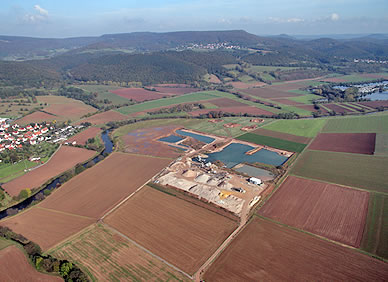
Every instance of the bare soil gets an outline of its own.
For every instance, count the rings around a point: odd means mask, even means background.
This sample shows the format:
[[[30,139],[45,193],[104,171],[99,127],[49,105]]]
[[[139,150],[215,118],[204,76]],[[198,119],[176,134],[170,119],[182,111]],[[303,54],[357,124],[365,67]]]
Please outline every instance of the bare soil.
[[[90,127],[75,135],[68,139],[67,142],[71,143],[75,141],[76,141],[76,145],[77,144],[85,145],[89,138],[93,138],[100,134],[102,131],[100,128],[96,127]]]

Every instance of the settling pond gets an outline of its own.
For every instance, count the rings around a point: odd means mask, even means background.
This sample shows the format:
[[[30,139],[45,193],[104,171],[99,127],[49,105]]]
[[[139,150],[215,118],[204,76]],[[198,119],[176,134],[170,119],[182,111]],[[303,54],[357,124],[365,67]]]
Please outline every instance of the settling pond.
[[[0,219],[7,217],[8,215],[7,211],[11,209],[15,209],[19,212],[26,208],[27,208],[35,201],[41,201],[38,199],[42,196],[38,194],[44,194],[44,191],[51,191],[55,189],[61,185],[62,183],[60,177],[57,177],[48,184],[41,191],[29,198],[28,198],[21,202],[0,212]],[[95,157],[92,161],[95,165],[97,163],[102,159],[98,158],[102,155],[108,154],[112,152],[113,148],[113,143],[110,138],[109,135],[109,131],[104,131],[101,136],[104,144],[104,149],[99,155]],[[82,165],[86,168],[86,163]]]
[[[251,155],[246,155],[245,153],[255,148],[254,147],[247,145],[239,143],[232,143],[219,152],[208,154],[208,161],[213,162],[218,160],[225,164],[226,167],[231,168],[235,166],[240,163],[261,163],[275,166],[279,166],[286,162],[288,158],[277,153],[269,150],[263,149]]]
[[[188,136],[193,138],[197,140],[208,144],[214,141],[216,139],[206,136],[202,135],[189,132],[188,132],[181,130],[176,130],[176,133],[183,136]]]

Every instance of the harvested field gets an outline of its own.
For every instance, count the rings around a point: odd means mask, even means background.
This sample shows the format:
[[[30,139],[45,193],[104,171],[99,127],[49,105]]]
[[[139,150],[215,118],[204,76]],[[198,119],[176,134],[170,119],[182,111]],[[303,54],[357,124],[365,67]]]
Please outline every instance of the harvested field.
[[[0,222],[0,225],[9,227],[15,232],[21,234],[30,240],[36,243],[45,251],[64,240],[70,236],[80,231],[87,226],[95,222],[95,219],[88,218],[64,213],[53,210],[43,209],[39,207],[34,207],[15,216],[6,219]]]
[[[333,119],[329,119],[322,131],[329,133],[388,133],[388,115],[368,115],[370,116],[355,117],[337,118]]]
[[[305,106],[305,104],[291,100],[283,98],[274,98],[276,99],[272,99],[275,103],[279,103],[287,105],[296,106]]]
[[[224,107],[247,107],[248,105],[235,100],[230,99],[226,98],[217,98],[219,99],[210,100],[209,102],[214,105],[221,108]]]
[[[302,119],[298,120],[280,120],[276,121],[264,126],[265,129],[294,135],[308,137],[315,137],[324,125],[325,125],[326,121],[325,119]]]
[[[344,104],[341,104],[344,106],[358,112],[362,112],[363,110],[361,109],[365,109],[365,108],[355,105],[348,103]]]
[[[362,77],[369,78],[382,79],[386,79],[384,80],[388,79],[388,73],[372,73],[368,74],[363,74],[359,75]]]
[[[380,101],[373,101],[359,102],[358,104],[364,105],[369,107],[376,108],[383,106],[384,107],[388,107],[388,100],[382,100]]]
[[[376,133],[320,133],[309,146],[309,150],[317,150],[337,152],[364,154],[372,155],[375,151],[375,147]]]
[[[26,125],[30,123],[40,123],[45,121],[50,122],[54,120],[58,120],[58,117],[53,115],[38,111],[35,112],[25,116],[22,118],[15,121],[17,124],[22,125]]]
[[[266,83],[262,82],[247,83],[243,82],[231,82],[227,84],[230,84],[234,87],[232,88],[241,89],[246,89],[250,88],[261,87],[267,85]]]
[[[218,112],[221,111],[227,113],[231,113],[238,114],[242,113],[243,114],[245,113],[255,115],[263,115],[270,116],[274,115],[274,113],[258,108],[252,106],[244,105],[246,106],[230,107],[226,107],[214,109],[203,109],[194,111],[190,113],[191,115],[196,116],[208,113],[212,111]]]
[[[298,143],[307,144],[310,142],[311,138],[284,133],[279,132],[265,129],[263,128],[259,128],[252,132],[259,135],[261,135],[286,140]]]
[[[162,98],[165,96],[170,96],[167,94],[162,94],[155,91],[151,91],[141,88],[124,88],[120,89],[114,90],[109,91],[121,97],[125,98],[129,100],[133,100],[139,102],[141,102],[149,100],[154,100]]]
[[[376,135],[376,137],[375,150],[374,155],[388,156],[388,135],[387,133],[383,134],[384,133],[380,133]]]
[[[73,178],[67,182],[54,192],[51,196],[41,203],[42,207],[79,215],[95,218],[99,218],[125,198],[131,194],[144,184],[149,181],[152,177],[169,164],[172,160],[120,153],[113,153],[103,161]]]
[[[13,245],[6,248],[0,251],[0,281],[45,281],[49,282],[54,281],[63,281],[62,277],[46,274],[41,273],[36,270],[27,259],[27,255],[22,250],[17,247]]]
[[[11,196],[15,196],[19,194],[21,190],[28,188],[37,188],[39,187],[52,178],[74,167],[76,164],[81,163],[93,157],[97,153],[94,151],[75,147],[67,146],[62,146],[52,157],[47,163],[13,180],[2,185],[2,186]]]
[[[128,117],[118,112],[111,110],[109,110],[109,111],[101,113],[99,113],[90,117],[84,119],[78,122],[78,123],[85,122],[89,122],[95,125],[109,123],[107,122],[114,121],[119,121],[127,119]]]
[[[169,87],[165,86],[161,87],[155,86],[157,87],[151,87],[153,88],[158,92],[161,94],[172,95],[182,95],[199,91],[199,89],[198,88],[184,87]]]
[[[75,103],[57,104],[53,104],[44,109],[44,112],[45,111],[56,116],[62,119],[66,120],[70,119],[71,120],[76,120],[87,114],[96,112],[97,110],[96,109],[81,102],[73,102]]]
[[[77,145],[78,144],[85,145],[89,138],[94,138],[102,132],[102,131],[100,128],[96,127],[90,127],[75,135],[68,139],[67,142],[71,143],[75,141]]]
[[[149,187],[144,187],[125,203],[105,219],[107,223],[139,244],[187,273],[192,275],[220,245],[237,226],[237,223],[228,218],[206,209]]]
[[[50,254],[61,259],[66,259],[77,262],[78,265],[88,270],[85,272],[89,274],[94,281],[122,281],[126,280],[145,281],[189,281],[189,279],[180,273],[139,248],[126,239],[102,226],[101,224],[89,226],[76,237],[69,240],[51,250]]]
[[[359,248],[363,234],[368,207],[369,193],[332,184],[300,178],[290,175],[270,199],[259,211],[260,215],[267,217],[288,225],[293,226],[348,245]]]
[[[239,234],[210,267],[203,277],[205,281],[315,281],[383,281],[388,275],[388,264],[352,250],[288,228],[260,218],[255,217],[245,229]]]
[[[238,137],[237,138],[237,139],[249,142],[251,142],[256,144],[268,146],[279,149],[294,152],[298,152],[298,153],[302,152],[306,145],[304,144],[294,142],[290,141],[267,136],[263,136],[253,133],[247,133]]]
[[[295,107],[302,109],[312,112],[314,112],[318,110],[312,105],[298,105]],[[325,108],[320,107],[320,109],[323,114],[327,114],[328,113],[327,110],[323,109]]]
[[[388,241],[385,239],[388,238],[388,220],[387,216],[388,210],[388,196],[383,194],[375,193],[370,193],[368,212],[367,219],[363,239],[361,244],[361,248],[366,251],[377,255],[386,259],[388,259]]]
[[[346,108],[340,106],[342,105],[339,104],[324,104],[324,106],[332,111],[336,112],[337,113],[350,113],[355,112]]]
[[[135,130],[121,137],[124,144],[124,151],[130,153],[142,154],[151,156],[173,158],[180,156],[182,152],[168,145],[158,141],[156,141],[162,137],[167,136],[174,133],[174,131],[180,127],[172,125],[173,126],[165,126],[140,129]]]
[[[388,189],[387,185],[388,181],[388,175],[385,170],[388,166],[388,157],[373,156],[358,154],[352,154],[332,152],[322,151],[306,151],[298,160],[292,170],[292,173],[305,177],[311,178],[344,185],[356,187],[371,191],[378,191],[387,193]]]
[[[272,98],[279,98],[290,97],[301,96],[302,94],[295,93],[293,92],[281,91],[276,89],[272,89],[268,87],[264,88],[257,88],[247,89],[240,92],[242,92],[256,97],[267,98],[271,99]]]

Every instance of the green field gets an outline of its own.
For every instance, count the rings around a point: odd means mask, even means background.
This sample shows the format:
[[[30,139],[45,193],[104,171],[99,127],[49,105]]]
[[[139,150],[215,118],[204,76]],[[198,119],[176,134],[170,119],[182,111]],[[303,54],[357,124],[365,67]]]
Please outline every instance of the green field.
[[[121,108],[117,109],[117,111],[125,115],[137,112],[150,110],[156,108],[179,104],[184,103],[195,102],[217,98],[219,96],[213,95],[219,91],[205,91],[203,92],[198,92],[184,95],[176,97],[159,99],[159,100],[150,101]]]
[[[385,112],[384,114],[373,115],[357,117],[353,117],[337,118],[329,119],[322,131],[328,133],[388,133],[388,116]]]
[[[240,130],[242,127],[255,124],[249,121],[253,118],[245,117],[226,117],[221,119],[224,121],[217,123],[212,123],[207,119],[200,119],[197,123],[193,123],[187,126],[187,128],[202,132],[216,135],[221,136],[235,137],[244,134],[245,132]],[[242,125],[237,127],[229,128],[223,126],[228,123],[236,123]],[[259,126],[261,126],[271,121],[266,119],[264,123],[257,124]]]
[[[299,119],[295,120],[279,120],[269,124],[263,127],[264,128],[270,130],[301,136],[308,137],[315,137],[324,125],[326,123],[326,119]]]
[[[302,152],[306,145],[307,144],[303,144],[271,137],[259,135],[252,133],[247,133],[243,135],[238,137],[237,139],[246,141],[261,145],[264,145],[283,150],[295,152]]]
[[[367,218],[363,238],[361,244],[361,249],[366,251],[377,255],[386,259],[388,259],[388,216],[388,196],[377,193],[370,193]]]
[[[380,155],[384,156],[384,155],[388,156],[388,135],[387,133],[383,134],[384,133],[379,133],[375,135],[377,136],[376,137],[375,150],[374,154],[376,155]]]
[[[287,98],[290,100],[306,104],[312,104],[312,101],[317,99],[321,99],[323,97],[321,96],[320,96],[312,94],[308,94],[301,96]],[[296,90],[294,90],[289,92],[292,92],[301,94],[305,94],[305,92],[304,91]]]
[[[1,250],[13,244],[10,240],[7,240],[3,238],[0,238],[0,250]]]
[[[72,237],[49,251],[50,254],[60,259],[67,259],[76,263],[89,277],[93,281],[190,281],[185,276],[143,250],[101,225],[91,225],[75,236]]]
[[[122,87],[111,86],[105,85],[84,85],[80,86],[76,86],[79,88],[91,93],[96,93],[98,94],[97,98],[98,100],[102,100],[106,99],[112,102],[113,105],[119,105],[124,104],[129,102],[129,100],[127,99],[112,93],[108,90],[112,90],[119,89]],[[105,104],[101,103],[99,104],[103,105]]]
[[[297,161],[291,172],[293,174],[309,178],[356,187],[367,190],[388,193],[388,175],[387,171],[388,163],[388,157],[372,156],[368,155],[341,153],[317,151],[305,151],[301,157]]]
[[[298,67],[291,67],[273,66],[265,66],[255,65],[246,69],[246,70],[251,71],[257,72],[261,72],[268,71],[266,72],[280,70],[282,71],[285,70],[289,70],[298,69]]]
[[[24,160],[26,161],[21,161],[15,164],[9,164],[1,163],[0,166],[0,182],[2,182],[11,181],[10,176],[15,176],[14,178],[22,175],[26,172],[23,170],[31,168],[38,165],[37,163],[28,161],[29,160]]]

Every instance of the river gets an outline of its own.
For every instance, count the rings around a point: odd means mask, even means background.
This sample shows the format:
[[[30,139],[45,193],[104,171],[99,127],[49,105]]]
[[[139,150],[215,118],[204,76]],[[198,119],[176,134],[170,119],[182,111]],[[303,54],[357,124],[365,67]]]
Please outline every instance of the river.
[[[18,211],[19,212],[27,208],[35,201],[41,201],[38,199],[42,197],[43,196],[38,194],[44,194],[44,191],[52,191],[57,188],[62,184],[60,180],[60,177],[57,177],[48,184],[47,184],[45,188],[44,188],[34,195],[13,206],[10,207],[0,212],[0,219],[2,219],[8,216],[7,210],[8,211],[11,209],[17,209]],[[95,165],[97,163],[102,160],[99,157],[102,155],[109,154],[112,152],[113,148],[113,143],[110,138],[109,135],[109,131],[104,131],[101,136],[104,144],[104,150],[92,160]],[[86,163],[82,165],[86,168]]]

